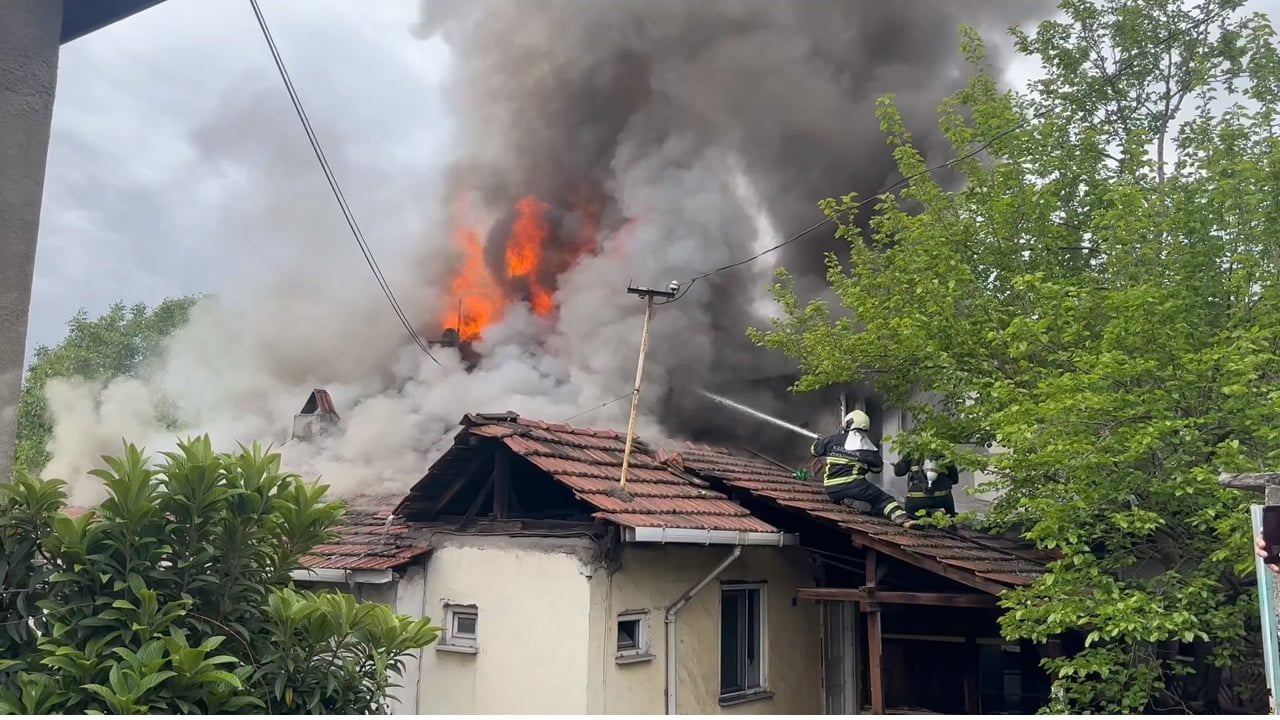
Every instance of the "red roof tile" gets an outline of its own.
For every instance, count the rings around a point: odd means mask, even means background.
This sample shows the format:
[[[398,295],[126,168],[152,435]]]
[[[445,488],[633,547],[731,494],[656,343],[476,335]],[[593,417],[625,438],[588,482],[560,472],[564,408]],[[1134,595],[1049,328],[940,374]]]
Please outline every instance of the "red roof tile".
[[[625,495],[618,489],[625,443],[624,435],[611,430],[598,430],[544,422],[507,413],[500,415],[466,415],[452,450],[442,456],[410,493],[411,499],[440,476],[455,471],[467,462],[465,449],[477,437],[496,440],[572,491],[575,496],[596,510],[595,518],[629,527],[658,527],[765,532],[780,532],[776,527],[750,515],[749,511],[710,488],[706,482],[663,462],[642,439],[634,442]]]
[[[358,570],[386,570],[398,568],[429,552],[429,548],[412,542],[406,536],[408,528],[400,519],[392,517],[392,512],[403,496],[356,496],[345,500],[347,510],[339,524],[332,529],[336,536],[330,543],[317,546],[300,560],[303,566],[312,569]]]
[[[859,544],[892,548],[900,558],[923,565],[936,563],[986,581],[1009,587],[1028,585],[1045,572],[1045,565],[1052,557],[1026,543],[1006,538],[993,537],[969,529],[949,530],[923,528],[906,531],[883,517],[868,515],[830,502],[818,481],[798,479],[786,466],[739,450],[690,443],[663,451],[669,464],[786,509],[794,510],[841,528]]]

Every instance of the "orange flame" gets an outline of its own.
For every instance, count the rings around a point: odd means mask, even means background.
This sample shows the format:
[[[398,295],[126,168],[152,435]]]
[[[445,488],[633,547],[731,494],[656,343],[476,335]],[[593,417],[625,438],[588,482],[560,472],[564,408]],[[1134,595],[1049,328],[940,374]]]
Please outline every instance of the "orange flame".
[[[567,253],[555,253],[555,266],[545,265],[544,247],[551,233],[546,214],[550,206],[533,195],[526,195],[515,204],[515,218],[506,241],[504,260],[506,279],[525,285],[530,306],[537,316],[546,317],[555,312],[554,286],[546,281],[572,266],[581,257],[597,251],[601,203],[581,200],[574,204],[581,223],[572,240],[572,249]],[[453,241],[461,254],[462,262],[450,284],[448,302],[440,314],[441,327],[458,327],[460,340],[476,340],[487,327],[501,319],[508,303],[519,298],[508,297],[511,284],[504,284],[494,277],[487,264],[482,232],[468,225],[465,198],[460,199],[455,211]]]
[[[506,250],[506,265],[508,276],[512,278],[529,276],[535,273],[541,260],[541,252],[548,230],[544,216],[546,205],[530,194],[520,199],[516,206],[517,215],[513,224]]]
[[[523,277],[527,279],[531,307],[536,315],[546,317],[554,311],[554,304],[550,290],[542,285],[539,273],[543,258],[542,250],[549,231],[544,214],[549,206],[531,194],[518,200],[516,207],[516,216],[506,248],[506,269],[509,278]]]
[[[485,262],[483,245],[480,232],[464,224],[465,207],[460,207],[456,213],[453,243],[461,251],[462,262],[458,272],[451,281],[449,289],[449,301],[441,311],[441,327],[457,327],[460,339],[471,340],[478,338],[484,329],[501,318],[505,305],[505,300],[501,288],[491,275]]]

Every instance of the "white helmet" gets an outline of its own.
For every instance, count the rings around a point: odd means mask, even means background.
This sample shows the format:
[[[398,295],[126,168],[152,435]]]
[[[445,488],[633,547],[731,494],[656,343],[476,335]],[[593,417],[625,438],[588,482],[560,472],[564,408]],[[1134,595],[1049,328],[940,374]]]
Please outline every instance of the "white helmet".
[[[853,410],[844,417],[843,424],[846,429],[856,429],[866,431],[870,429],[870,418],[866,413],[860,410]]]

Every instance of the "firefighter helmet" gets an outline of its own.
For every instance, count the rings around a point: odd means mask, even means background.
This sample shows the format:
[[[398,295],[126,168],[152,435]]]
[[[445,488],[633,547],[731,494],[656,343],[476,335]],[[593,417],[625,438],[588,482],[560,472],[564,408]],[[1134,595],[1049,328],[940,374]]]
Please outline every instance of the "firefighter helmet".
[[[854,410],[845,416],[843,421],[845,429],[855,429],[865,431],[870,430],[870,418],[866,413],[860,410]]]

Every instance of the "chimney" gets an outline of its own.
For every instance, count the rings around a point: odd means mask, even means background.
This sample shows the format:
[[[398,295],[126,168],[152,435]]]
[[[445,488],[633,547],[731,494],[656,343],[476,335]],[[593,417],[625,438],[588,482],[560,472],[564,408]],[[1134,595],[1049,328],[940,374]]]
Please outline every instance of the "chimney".
[[[300,412],[294,418],[291,438],[295,440],[308,441],[322,435],[338,424],[339,417],[330,394],[325,389],[314,389]]]

